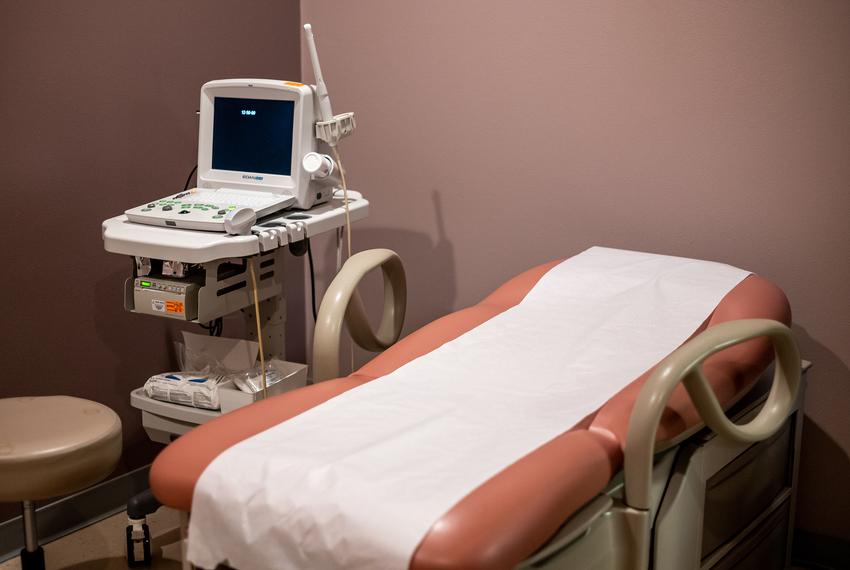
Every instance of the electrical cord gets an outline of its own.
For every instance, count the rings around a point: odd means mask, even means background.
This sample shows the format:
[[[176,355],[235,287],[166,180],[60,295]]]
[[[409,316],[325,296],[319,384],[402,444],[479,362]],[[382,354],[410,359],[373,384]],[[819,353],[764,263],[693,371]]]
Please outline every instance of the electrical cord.
[[[253,259],[247,259],[252,286],[257,338],[259,346],[259,351],[261,371],[263,399],[267,398],[267,381],[266,374],[264,350],[261,324],[256,276],[254,268]]]
[[[312,311],[314,323],[317,321],[317,310],[316,295],[315,278],[314,263],[312,254],[310,238],[305,236],[307,247],[307,253],[309,265],[310,275],[311,289]],[[305,234],[306,236],[306,229]]]
[[[351,237],[350,214],[348,193],[344,169],[339,152],[335,144],[330,147],[339,168],[343,192],[343,202],[345,210],[345,223],[346,233],[347,255],[346,259],[351,258]]]
[[[295,222],[295,225],[303,232],[305,237],[298,241],[289,244],[289,250],[291,254],[297,257],[301,257],[307,254],[309,264],[312,310],[312,314],[315,322],[317,319],[317,307],[316,294],[315,271],[310,238],[307,235],[307,226],[302,222]]]
[[[187,191],[188,189],[193,176],[196,172],[198,167],[197,163],[191,171],[189,175],[186,180],[183,191]]]
[[[336,145],[331,145],[331,150],[336,161],[339,167],[340,175],[343,191],[343,201],[345,212],[345,222],[346,236],[347,254],[346,259],[350,259],[352,246],[351,237],[350,211],[348,193],[345,172],[340,155]],[[349,357],[350,371],[354,372],[354,343],[350,340],[350,348]]]
[[[210,336],[215,336],[220,337],[223,331],[223,319],[224,318],[220,317],[210,322],[207,325],[199,324],[200,327],[208,331]]]

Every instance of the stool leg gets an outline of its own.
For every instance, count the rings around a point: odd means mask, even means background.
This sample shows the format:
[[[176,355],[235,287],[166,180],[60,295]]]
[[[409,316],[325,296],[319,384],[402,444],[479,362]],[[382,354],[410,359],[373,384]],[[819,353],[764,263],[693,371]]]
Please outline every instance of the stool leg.
[[[21,550],[20,556],[21,558],[22,570],[45,570],[44,551],[38,544],[35,506],[32,501],[22,501],[22,514],[24,530],[25,548]]]

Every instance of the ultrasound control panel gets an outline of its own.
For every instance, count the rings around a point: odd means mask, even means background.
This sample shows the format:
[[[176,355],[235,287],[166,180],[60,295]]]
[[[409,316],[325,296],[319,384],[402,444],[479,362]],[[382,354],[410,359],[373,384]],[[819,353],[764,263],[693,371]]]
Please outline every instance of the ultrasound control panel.
[[[229,214],[240,209],[249,208],[255,212],[258,218],[286,208],[294,202],[294,197],[290,196],[265,192],[235,189],[221,189],[215,190],[193,189],[140,205],[125,212],[130,221],[144,224],[165,226],[188,229],[223,232],[225,219]]]

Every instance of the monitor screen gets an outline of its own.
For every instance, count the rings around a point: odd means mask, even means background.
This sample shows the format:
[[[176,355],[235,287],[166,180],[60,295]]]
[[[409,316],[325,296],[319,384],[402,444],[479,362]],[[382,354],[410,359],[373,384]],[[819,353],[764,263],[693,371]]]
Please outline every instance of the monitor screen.
[[[214,102],[212,162],[212,169],[283,175],[291,176],[292,147],[293,141],[294,101],[288,101],[223,97],[215,97]]]

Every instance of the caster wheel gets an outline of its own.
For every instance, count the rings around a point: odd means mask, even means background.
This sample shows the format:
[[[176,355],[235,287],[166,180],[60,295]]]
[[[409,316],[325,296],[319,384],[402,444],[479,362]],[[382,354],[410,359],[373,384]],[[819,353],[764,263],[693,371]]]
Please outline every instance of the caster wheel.
[[[134,534],[134,525],[128,525],[126,528],[126,538],[127,558],[128,566],[132,567],[145,566],[151,566],[151,555],[150,532],[147,524],[141,524],[141,533],[137,530]],[[137,558],[137,549],[141,546],[141,559]]]

